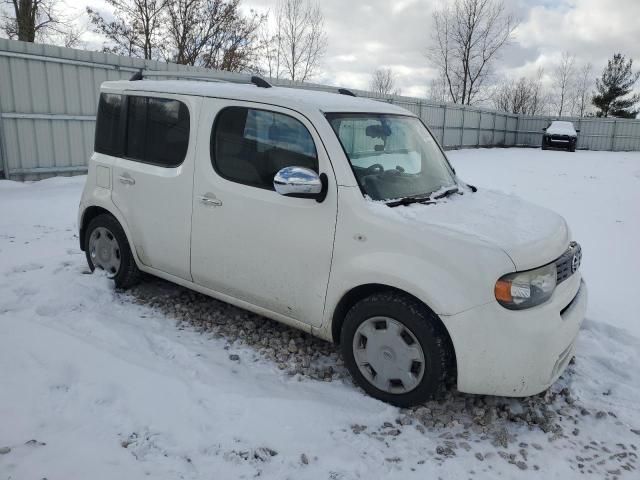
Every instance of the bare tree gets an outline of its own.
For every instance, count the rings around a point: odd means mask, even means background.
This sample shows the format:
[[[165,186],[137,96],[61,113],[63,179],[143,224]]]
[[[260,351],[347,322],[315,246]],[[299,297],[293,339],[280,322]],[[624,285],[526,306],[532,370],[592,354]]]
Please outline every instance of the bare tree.
[[[104,0],[113,10],[113,20],[109,20],[101,13],[90,7],[86,9],[91,21],[94,30],[106,37],[110,44],[104,46],[104,51],[149,59],[160,57],[160,45],[165,40],[160,37],[168,0]]]
[[[194,65],[208,39],[211,24],[207,22],[202,0],[177,0],[167,5],[168,20],[167,25],[171,45],[166,45],[164,55],[167,60],[186,65]]]
[[[521,77],[517,82],[507,80],[499,84],[495,89],[492,100],[496,109],[516,114],[525,113],[528,107],[532,93],[530,82],[525,77]]]
[[[238,7],[239,0],[233,0],[229,3],[235,6],[229,14],[224,16],[225,21],[218,24],[206,45],[201,61],[202,66],[221,70],[234,71],[259,71],[258,64],[259,43],[258,32],[261,25],[267,17],[250,11],[247,15],[243,15]]]
[[[575,56],[567,52],[563,52],[559,65],[554,70],[552,75],[554,103],[558,112],[557,115],[562,116],[566,111],[569,104],[574,97],[572,93],[575,81]]]
[[[256,62],[258,43],[257,30],[266,18],[251,11],[245,16],[240,10],[240,0],[177,0],[167,5],[168,27],[167,37],[169,41],[164,47],[164,55],[166,59],[180,64],[197,65],[224,70],[238,71],[251,69]]]
[[[68,48],[84,48],[85,44],[82,40],[82,36],[87,32],[86,24],[81,26],[69,23],[68,28],[61,32],[59,41],[54,39],[53,43],[59,43]]]
[[[60,43],[58,37],[63,38],[74,31],[70,19],[62,13],[59,0],[1,0],[0,3],[8,6],[9,13],[2,16],[2,29],[9,38],[27,42],[44,41],[50,41],[54,43]]]
[[[327,39],[324,29],[324,18],[319,6],[309,0],[280,0],[276,14],[276,32],[275,37],[278,43],[279,53],[279,59],[282,65],[283,74],[294,81],[304,81],[310,78],[316,71],[326,49]]]
[[[533,115],[541,113],[544,98],[542,90],[541,82],[543,70],[539,69],[535,77],[531,78],[521,77],[518,81],[506,80],[497,85],[494,90],[492,97],[492,101],[496,109],[516,114],[520,114]]]
[[[379,68],[374,71],[371,77],[369,88],[369,90],[379,95],[400,95],[400,89],[396,87],[396,82],[394,72],[389,68]]]
[[[518,24],[517,19],[506,12],[504,4],[501,0],[455,0],[453,6],[434,12],[433,42],[427,53],[428,58],[436,64],[441,71],[446,81],[449,97],[454,103],[471,104],[478,99],[478,95],[491,71],[492,63],[498,58],[500,50],[511,40],[513,32]]]
[[[548,94],[543,91],[542,81],[544,74],[544,68],[538,67],[535,77],[531,80],[533,88],[529,109],[526,113],[530,115],[537,115],[542,113],[548,103]]]
[[[282,63],[281,59],[282,51],[282,16],[276,14],[275,19],[275,30],[274,32],[266,21],[264,21],[259,31],[260,50],[260,54],[263,60],[264,70],[270,78],[280,78],[282,74]]]
[[[435,102],[442,103],[446,102],[449,97],[447,84],[446,79],[441,71],[437,77],[437,78],[431,80],[427,89],[426,96],[428,100]]]
[[[576,95],[576,99],[575,104],[576,104],[575,113],[580,117],[584,117],[590,102],[590,98],[593,86],[592,70],[593,68],[591,63],[586,63],[579,69],[576,81],[575,91]]]

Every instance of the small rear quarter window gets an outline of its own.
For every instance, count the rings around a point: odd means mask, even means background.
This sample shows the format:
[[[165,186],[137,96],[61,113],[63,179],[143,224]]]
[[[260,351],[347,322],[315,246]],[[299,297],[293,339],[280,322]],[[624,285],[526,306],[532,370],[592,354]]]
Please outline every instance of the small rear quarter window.
[[[182,163],[188,150],[190,127],[190,118],[187,106],[178,100],[159,98],[149,98],[147,106],[146,139],[146,160],[151,163],[167,167],[175,167]]]
[[[189,146],[190,119],[188,107],[182,102],[172,99],[138,96],[130,96],[128,100],[127,117],[127,137],[125,153],[126,158],[164,167],[178,167],[184,160]]]

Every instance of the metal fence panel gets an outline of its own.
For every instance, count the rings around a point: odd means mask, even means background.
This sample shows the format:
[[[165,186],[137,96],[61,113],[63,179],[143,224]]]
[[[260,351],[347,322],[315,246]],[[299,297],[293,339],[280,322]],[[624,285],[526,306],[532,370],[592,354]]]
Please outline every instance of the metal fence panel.
[[[460,131],[460,138],[459,143],[462,148],[477,146],[477,133],[479,125],[479,111],[464,109],[463,114],[462,123]]]
[[[437,139],[442,140],[444,135],[444,125],[446,110],[446,106],[442,105],[423,105],[423,113],[421,117],[424,122],[429,125],[433,133]]]
[[[192,72],[196,75],[232,81],[246,81],[249,76],[102,53],[0,39],[0,169],[5,177],[22,180],[38,179],[55,174],[70,174],[84,171],[93,147],[93,135],[100,83],[109,80],[126,79],[140,69],[173,72]],[[416,114],[428,125],[439,142],[446,148],[458,148],[504,146],[540,146],[543,130],[555,117],[516,115],[482,108],[430,102],[424,99],[394,95],[384,96],[365,91],[353,90],[358,96],[396,104]],[[579,131],[578,148],[596,150],[640,150],[640,120],[565,117],[561,120],[573,121]],[[279,79],[270,79],[272,83],[283,86],[336,92],[336,87],[309,83],[301,84]]]
[[[479,142],[479,146],[482,147],[490,146],[492,138],[493,132],[494,113],[490,112],[486,112],[480,111],[480,119]]]
[[[626,151],[633,150],[640,150],[640,122],[618,122],[617,125],[615,150],[622,150]]]
[[[612,147],[611,143],[613,132],[614,121],[607,119],[600,119],[596,120],[588,119],[584,119],[580,124],[579,142],[578,144],[579,148],[585,148],[593,150],[607,150]]]
[[[541,145],[542,135],[542,129],[546,127],[548,123],[545,119],[541,118],[521,116],[518,132],[518,136],[519,144],[528,146],[535,145]]]

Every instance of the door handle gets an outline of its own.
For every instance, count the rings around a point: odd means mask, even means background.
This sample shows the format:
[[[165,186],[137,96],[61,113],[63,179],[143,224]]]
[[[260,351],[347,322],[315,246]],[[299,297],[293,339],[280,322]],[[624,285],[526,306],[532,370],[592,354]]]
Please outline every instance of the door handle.
[[[220,206],[222,205],[222,201],[214,197],[205,195],[204,196],[200,196],[199,199],[201,203],[207,206]]]
[[[129,185],[134,185],[136,180],[129,176],[121,175],[123,176],[119,176],[119,180],[122,184]]]

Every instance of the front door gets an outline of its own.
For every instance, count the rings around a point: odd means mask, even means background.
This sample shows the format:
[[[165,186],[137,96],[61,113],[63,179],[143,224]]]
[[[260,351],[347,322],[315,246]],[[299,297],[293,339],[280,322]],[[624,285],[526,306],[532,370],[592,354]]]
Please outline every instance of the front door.
[[[314,129],[305,118],[290,110],[247,103],[205,99],[199,134],[194,187],[191,264],[193,281],[219,292],[317,327],[321,322],[330,270],[337,211],[337,192],[333,170]],[[311,168],[329,177],[328,195],[320,204],[312,199],[284,197],[273,190],[273,175],[284,166],[299,166]]]

